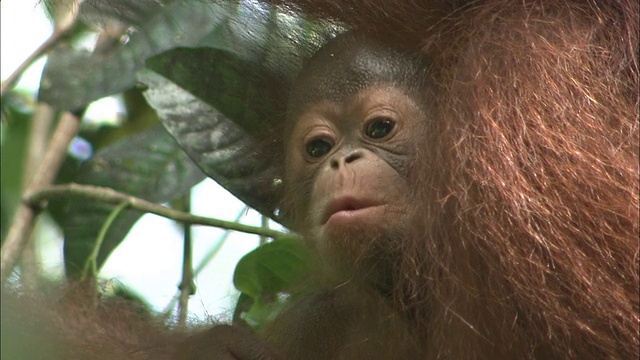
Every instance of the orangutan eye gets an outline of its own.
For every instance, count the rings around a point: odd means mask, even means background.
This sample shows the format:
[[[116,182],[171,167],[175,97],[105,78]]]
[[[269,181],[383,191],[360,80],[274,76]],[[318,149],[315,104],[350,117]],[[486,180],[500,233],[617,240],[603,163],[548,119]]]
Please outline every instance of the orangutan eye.
[[[395,126],[395,122],[389,118],[385,117],[377,117],[367,125],[365,133],[369,137],[375,139],[379,139],[383,138],[392,132]]]
[[[314,158],[318,158],[323,156],[327,154],[332,148],[333,144],[326,139],[322,138],[317,138],[307,143],[306,147],[306,151],[308,155]]]

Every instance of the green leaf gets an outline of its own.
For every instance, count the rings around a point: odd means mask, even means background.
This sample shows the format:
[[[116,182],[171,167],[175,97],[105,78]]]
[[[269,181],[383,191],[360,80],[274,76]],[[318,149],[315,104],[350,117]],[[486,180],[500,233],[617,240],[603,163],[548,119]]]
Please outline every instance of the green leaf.
[[[158,13],[155,9],[144,24],[140,24],[137,31],[133,32],[125,45],[108,54],[95,54],[62,46],[56,49],[50,56],[44,70],[39,92],[39,100],[46,102],[59,109],[76,110],[99,98],[121,92],[135,84],[135,73],[143,67],[146,58],[177,46],[195,46],[229,17],[229,13],[236,5],[194,1],[190,2],[175,1],[161,8]]]
[[[146,59],[161,52],[179,47],[210,47],[223,50],[256,64],[262,64],[273,73],[290,78],[298,71],[303,60],[341,29],[329,23],[315,23],[280,12],[278,8],[256,2],[171,1],[161,7],[154,1],[117,1],[109,2],[94,0],[82,3],[79,17],[88,23],[100,24],[111,18],[132,26],[125,44],[110,50],[109,54],[95,53],[73,49],[64,44],[50,54],[41,81],[39,99],[61,110],[76,110],[97,99],[121,92],[135,84],[135,73],[143,67]]]
[[[271,299],[276,299],[279,293],[291,291],[310,271],[311,258],[307,249],[300,238],[292,237],[277,240],[262,246],[244,256],[239,262],[234,273],[234,284],[238,290],[248,295],[258,304],[266,303]]]
[[[17,92],[9,92],[3,98],[2,104],[3,121],[1,125],[2,129],[2,138],[0,150],[0,217],[1,221],[0,228],[0,233],[3,239],[8,229],[15,210],[20,202],[23,186],[23,177],[29,133],[34,109],[32,99],[28,95]]]
[[[231,53],[211,48],[200,48],[194,49],[178,48],[147,59],[146,67],[161,75],[206,103],[210,105],[250,133],[255,134],[266,131],[282,122],[282,116],[285,112],[289,84],[286,80],[282,79],[262,68]],[[269,88],[276,91],[267,91]]]
[[[97,26],[103,26],[108,20],[115,20],[123,24],[135,27],[135,28],[142,27],[152,17],[161,12],[163,8],[169,1],[151,0],[119,0],[115,1],[93,0],[85,0],[80,4],[79,17],[84,23],[91,24]]]
[[[107,187],[154,202],[162,203],[172,200],[182,195],[204,178],[202,172],[192,163],[170,135],[160,125],[146,131],[136,134],[103,149],[83,165],[75,182]],[[65,237],[64,253],[67,275],[74,277],[80,274],[95,243],[98,231],[113,208],[112,205],[76,198],[68,198],[60,207],[56,218],[60,219]],[[135,222],[142,214],[136,211],[128,210],[117,218],[105,237],[97,259],[98,266],[102,265],[112,250],[119,244]]]
[[[234,15],[201,42],[202,49],[177,48],[147,59],[147,71],[139,72],[137,79],[148,87],[145,95],[150,105],[156,109],[163,123],[178,142],[205,173],[254,209],[280,222],[287,221],[274,215],[279,202],[279,186],[282,175],[282,137],[289,87],[304,60],[328,39],[341,30],[326,23],[316,23],[297,17],[281,13],[268,6],[248,2],[245,6],[238,6]]]
[[[248,205],[266,215],[273,217],[278,203],[278,179],[281,173],[282,163],[279,159],[279,154],[270,149],[274,145],[268,132],[252,136],[238,125],[222,115],[219,111],[165,78],[147,69],[139,74],[140,80],[150,88],[144,93],[150,105],[155,108],[167,129],[180,145],[204,172]],[[264,160],[264,154],[269,154],[269,158]]]

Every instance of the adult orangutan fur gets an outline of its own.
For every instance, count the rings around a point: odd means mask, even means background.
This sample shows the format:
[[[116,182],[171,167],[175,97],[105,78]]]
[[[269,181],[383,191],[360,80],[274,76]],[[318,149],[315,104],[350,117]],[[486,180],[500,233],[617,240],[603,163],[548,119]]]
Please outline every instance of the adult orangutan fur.
[[[639,6],[637,1],[437,1],[272,1],[312,16],[331,19],[373,36],[417,49],[434,60],[430,79],[437,87],[436,97],[423,100],[432,103],[436,114],[433,135],[425,141],[419,158],[426,170],[414,182],[422,185],[414,195],[426,205],[416,207],[425,220],[415,241],[403,243],[399,282],[392,288],[392,309],[410,321],[417,341],[427,349],[429,359],[634,359],[639,351],[638,248],[639,225],[638,56]],[[130,338],[142,332],[135,327]],[[117,331],[132,331],[121,325]]]
[[[415,2],[301,1],[294,4],[308,13],[333,18],[385,38],[414,43],[433,59],[439,95],[435,100],[439,111],[434,137],[425,142],[422,159],[429,163],[421,181],[422,199],[438,203],[424,208],[425,233],[421,241],[406,245],[403,262],[405,276],[395,295],[398,305],[419,323],[434,358],[634,358],[638,350],[638,3],[630,1],[526,1],[522,2],[498,1],[435,5]]]

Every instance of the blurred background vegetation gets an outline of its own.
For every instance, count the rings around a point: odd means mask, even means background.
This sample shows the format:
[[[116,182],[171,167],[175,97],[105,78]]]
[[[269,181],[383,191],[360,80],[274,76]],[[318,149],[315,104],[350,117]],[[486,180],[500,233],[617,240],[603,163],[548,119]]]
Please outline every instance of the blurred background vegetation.
[[[199,317],[222,312],[256,326],[276,312],[288,298],[291,288],[308,270],[308,258],[298,239],[276,222],[277,212],[278,164],[263,160],[269,142],[260,137],[279,123],[288,85],[305,57],[341,29],[331,24],[316,24],[253,1],[228,2],[131,0],[91,1],[54,0],[44,1],[4,0],[1,5],[2,27],[1,217],[3,281],[14,287],[71,279],[92,282],[100,296],[124,295],[149,304],[149,308],[184,322],[189,311]],[[186,223],[143,214],[149,209],[136,206],[126,195],[181,212]],[[112,198],[108,189],[115,190],[120,198]],[[17,46],[35,42],[31,49]],[[72,183],[100,188],[67,186]],[[215,224],[212,228],[188,224]]]

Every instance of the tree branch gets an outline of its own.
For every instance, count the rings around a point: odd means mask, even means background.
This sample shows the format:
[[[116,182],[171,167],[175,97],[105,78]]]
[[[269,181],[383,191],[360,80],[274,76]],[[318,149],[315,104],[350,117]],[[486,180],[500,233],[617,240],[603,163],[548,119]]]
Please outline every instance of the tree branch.
[[[34,114],[31,118],[26,157],[21,190],[24,193],[33,181],[47,149],[53,121],[56,115],[55,110],[47,104],[43,103],[39,103]],[[22,279],[23,284],[35,288],[37,284],[39,272],[39,266],[36,254],[36,249],[32,230],[32,236],[30,236],[22,253],[21,261]],[[34,221],[34,228],[37,229],[38,222]]]
[[[62,115],[55,132],[50,142],[45,155],[37,172],[27,190],[25,190],[25,194],[32,193],[51,184],[55,178],[62,163],[66,155],[68,146],[77,133],[79,128],[79,121],[75,116],[67,112]],[[2,247],[0,262],[1,277],[0,279],[1,285],[3,285],[15,266],[32,234],[34,221],[36,213],[36,208],[30,206],[26,203],[22,203],[18,207],[4,243]]]
[[[164,217],[188,224],[193,224],[209,226],[269,237],[276,239],[285,236],[291,236],[291,234],[271,229],[269,229],[216,219],[194,215],[189,213],[179,211],[139,198],[119,192],[109,188],[87,185],[82,185],[74,183],[63,185],[57,185],[46,188],[39,189],[31,193],[26,194],[24,200],[26,204],[36,207],[40,206],[49,199],[74,196],[79,197],[85,197],[112,204],[118,204],[126,202],[129,208],[155,214]]]
[[[0,84],[0,96],[3,96],[8,89],[14,85],[25,70],[35,61],[54,47],[61,39],[72,31],[76,23],[77,22],[73,21],[66,26],[56,29],[47,40],[36,49],[7,79]]]

